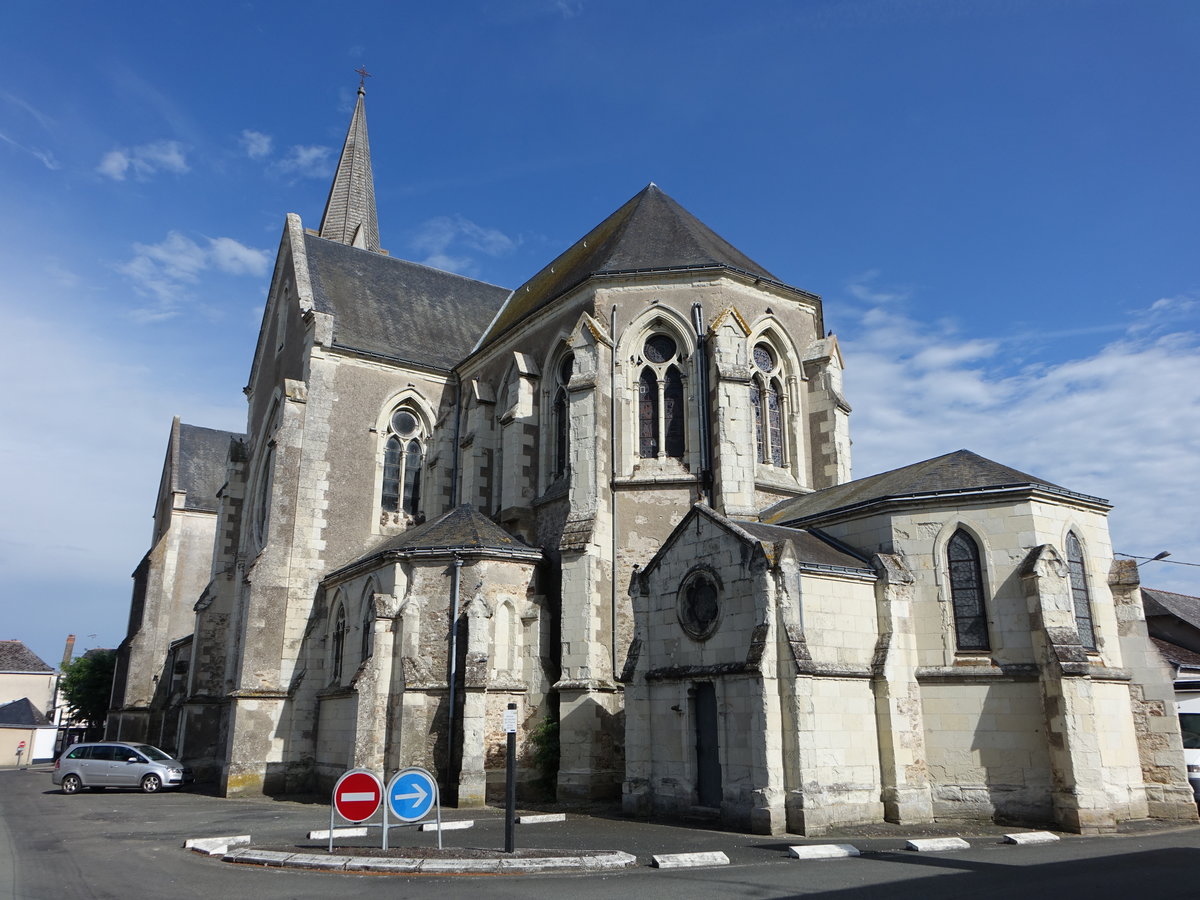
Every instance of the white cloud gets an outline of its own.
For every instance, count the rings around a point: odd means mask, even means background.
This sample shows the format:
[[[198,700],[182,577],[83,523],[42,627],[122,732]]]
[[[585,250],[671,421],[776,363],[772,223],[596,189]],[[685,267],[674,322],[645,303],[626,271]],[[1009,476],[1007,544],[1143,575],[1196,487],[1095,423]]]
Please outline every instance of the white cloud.
[[[461,216],[440,216],[423,222],[409,242],[415,253],[425,255],[420,261],[427,265],[467,275],[476,274],[479,268],[476,260],[479,253],[494,258],[509,254],[520,244],[499,230],[481,226]]]
[[[180,174],[189,171],[183,144],[177,141],[164,140],[132,147],[117,147],[105,154],[95,170],[105,176],[122,182],[130,174],[140,180],[147,180],[150,176],[163,172]]]
[[[203,245],[176,231],[172,231],[158,244],[133,244],[134,256],[128,261],[117,266],[118,270],[132,280],[139,292],[154,299],[154,305],[135,309],[132,314],[136,322],[147,323],[170,318],[178,314],[180,305],[187,297],[187,286],[196,282],[202,273],[211,268],[232,275],[261,276],[269,270],[271,257],[268,251],[249,247],[229,237],[208,238]]]
[[[294,145],[276,164],[277,170],[285,174],[303,177],[328,177],[333,172],[332,159],[333,152],[330,147],[318,146]]]
[[[242,147],[247,156],[253,159],[262,158],[270,154],[274,140],[270,135],[250,129],[242,130],[240,141]]]
[[[860,477],[964,448],[1081,493],[1104,497],[1116,505],[1110,519],[1115,549],[1147,556],[1168,548],[1178,560],[1200,562],[1200,530],[1195,501],[1200,492],[1200,326],[1191,297],[1162,299],[1133,315],[1136,325],[1105,345],[1080,346],[1068,359],[1041,359],[1015,370],[1004,350],[1009,338],[962,337],[951,324],[931,325],[914,320],[890,305],[863,310],[844,333],[847,396],[853,407],[854,475]],[[1145,576],[1151,584],[1188,593],[1200,593],[1194,569],[1156,564]],[[897,292],[877,291],[891,305]]]

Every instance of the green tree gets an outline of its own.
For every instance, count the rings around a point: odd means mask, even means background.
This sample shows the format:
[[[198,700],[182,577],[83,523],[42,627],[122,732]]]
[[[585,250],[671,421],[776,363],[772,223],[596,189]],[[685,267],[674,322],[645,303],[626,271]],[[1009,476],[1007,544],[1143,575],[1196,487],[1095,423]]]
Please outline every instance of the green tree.
[[[78,721],[92,728],[102,728],[109,706],[116,659],[116,650],[92,650],[65,666],[61,683],[61,689],[66,702]]]

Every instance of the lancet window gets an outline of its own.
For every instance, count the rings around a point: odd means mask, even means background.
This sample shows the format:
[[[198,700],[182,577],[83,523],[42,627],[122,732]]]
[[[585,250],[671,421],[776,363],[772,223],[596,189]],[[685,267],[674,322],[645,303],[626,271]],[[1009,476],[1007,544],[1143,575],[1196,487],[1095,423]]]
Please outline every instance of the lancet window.
[[[569,353],[561,359],[556,372],[556,381],[552,409],[554,436],[552,473],[555,480],[565,477],[570,467],[570,410],[568,398],[567,387],[574,370],[574,355]]]
[[[330,684],[340,683],[342,674],[347,626],[345,608],[339,598],[335,612],[334,625],[331,636],[332,640],[331,655],[331,673]]]
[[[1068,533],[1066,540],[1067,557],[1070,583],[1074,609],[1074,614],[1081,643],[1087,650],[1097,650],[1097,645],[1082,547],[1074,531]]]
[[[990,650],[980,552],[977,544],[967,532],[961,529],[952,536],[947,547],[950,590],[954,614],[957,649],[965,651]]]

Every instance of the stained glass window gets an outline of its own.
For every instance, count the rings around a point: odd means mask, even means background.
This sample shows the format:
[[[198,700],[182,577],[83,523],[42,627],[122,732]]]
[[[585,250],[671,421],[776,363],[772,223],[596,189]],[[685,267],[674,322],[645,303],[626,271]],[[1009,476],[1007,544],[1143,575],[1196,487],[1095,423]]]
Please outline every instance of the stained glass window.
[[[684,454],[685,439],[684,430],[684,394],[681,374],[676,366],[671,366],[667,371],[664,381],[663,413],[665,436],[665,452],[668,457],[682,458]]]
[[[783,457],[780,396],[777,381],[773,380],[768,385],[766,389],[768,432],[770,443],[770,461],[776,466],[783,466]]]
[[[342,674],[346,630],[346,618],[344,606],[339,602],[336,609],[334,628],[332,636],[333,645],[332,650],[331,683],[340,683]]]
[[[643,370],[639,382],[639,455],[643,458],[653,458],[657,456],[658,444],[658,382],[652,369],[648,367]]]
[[[415,517],[419,513],[421,488],[421,467],[423,459],[422,436],[423,428],[421,422],[412,411],[402,408],[394,412],[389,421],[389,434],[384,446],[383,479],[380,502],[383,509],[388,512],[403,512]]]
[[[385,447],[382,500],[382,504],[385,510],[394,511],[398,510],[400,492],[401,452],[401,444],[397,436],[393,435],[388,438]]]
[[[952,537],[947,548],[949,565],[950,587],[955,620],[956,642],[959,650],[990,650],[988,634],[980,558],[977,544],[965,531],[959,530]]]
[[[658,364],[665,363],[674,358],[677,349],[675,341],[666,334],[655,334],[646,340],[644,347],[644,355],[648,361]]]
[[[1069,532],[1066,540],[1069,574],[1076,623],[1082,645],[1088,650],[1097,650],[1097,645],[1081,545],[1073,531]]]

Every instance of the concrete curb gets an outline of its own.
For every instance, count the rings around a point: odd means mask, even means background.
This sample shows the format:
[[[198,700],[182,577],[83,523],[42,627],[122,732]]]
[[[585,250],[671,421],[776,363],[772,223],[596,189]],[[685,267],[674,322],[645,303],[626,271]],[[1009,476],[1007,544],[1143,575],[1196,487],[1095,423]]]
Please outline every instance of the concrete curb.
[[[789,857],[804,860],[845,858],[861,856],[860,851],[854,846],[850,844],[824,844],[822,845],[803,845],[789,846],[788,851]]]
[[[961,838],[955,837],[946,837],[948,838],[916,839],[907,841],[905,846],[907,850],[921,852],[956,851],[970,848],[970,844]]]
[[[626,868],[636,863],[636,857],[620,850],[579,857],[542,857],[499,859],[451,859],[363,857],[340,854],[310,853],[296,853],[240,848],[231,850],[222,856],[223,861],[237,864],[343,872],[356,872],[406,874],[418,873],[431,874],[531,874],[543,872],[578,871],[608,871]]]
[[[725,853],[720,851],[667,854],[652,855],[652,865],[657,868],[667,869],[672,868],[712,867],[729,865],[730,861]]]
[[[211,856],[224,855],[233,847],[247,847],[251,841],[250,835],[233,836],[206,838],[195,838],[185,841],[184,848]]]

